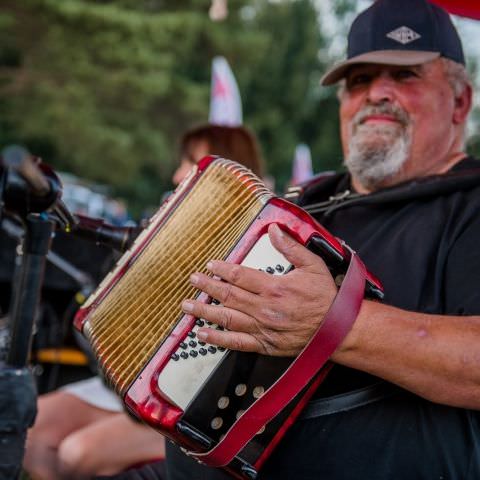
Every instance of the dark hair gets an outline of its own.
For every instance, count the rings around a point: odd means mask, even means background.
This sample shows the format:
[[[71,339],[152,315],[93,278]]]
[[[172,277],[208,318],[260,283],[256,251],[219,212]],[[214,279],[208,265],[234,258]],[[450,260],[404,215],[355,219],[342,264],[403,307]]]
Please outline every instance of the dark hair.
[[[180,156],[187,156],[191,157],[191,151],[196,143],[203,140],[209,143],[209,153],[238,162],[250,169],[259,177],[263,177],[263,161],[260,154],[260,150],[255,135],[245,127],[241,126],[233,127],[209,124],[196,127],[187,131],[182,137],[180,143]]]

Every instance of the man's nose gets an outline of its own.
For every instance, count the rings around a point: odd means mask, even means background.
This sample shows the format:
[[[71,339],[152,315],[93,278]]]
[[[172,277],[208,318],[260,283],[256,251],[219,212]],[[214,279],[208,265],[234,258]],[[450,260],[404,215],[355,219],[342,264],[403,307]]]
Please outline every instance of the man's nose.
[[[393,101],[394,97],[394,87],[393,80],[389,77],[385,75],[379,75],[373,79],[370,83],[368,91],[368,101],[373,104],[375,104]]]

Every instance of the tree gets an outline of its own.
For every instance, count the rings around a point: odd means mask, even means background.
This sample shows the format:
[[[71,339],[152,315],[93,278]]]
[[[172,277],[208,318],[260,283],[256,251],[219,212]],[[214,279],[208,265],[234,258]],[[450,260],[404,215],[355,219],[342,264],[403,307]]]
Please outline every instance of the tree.
[[[276,178],[279,190],[283,189],[291,175],[291,165],[296,143],[303,142],[309,144],[312,149],[314,166],[317,171],[331,168],[338,164],[339,150],[336,104],[333,91],[323,92],[319,84],[320,77],[326,66],[326,62],[319,57],[319,53],[326,43],[320,31],[317,17],[318,13],[311,1],[305,0],[276,3],[260,2],[257,14],[251,27],[265,33],[266,39],[259,62],[251,68],[249,79],[243,79],[245,86],[245,107],[246,117],[260,136],[270,169]]]
[[[137,213],[148,204],[157,205],[169,182],[175,161],[175,143],[180,133],[193,124],[207,120],[211,61],[216,54],[227,57],[237,76],[244,101],[245,120],[259,135],[270,172],[277,177],[281,189],[289,177],[295,143],[302,141],[312,144],[316,165],[320,168],[332,167],[331,159],[338,160],[339,152],[333,92],[325,96],[320,93],[318,81],[323,66],[317,54],[324,41],[318,28],[317,13],[311,0],[286,1],[273,3],[266,0],[229,0],[229,19],[213,24],[207,16],[210,0],[181,1],[169,0],[23,0],[3,0],[0,15],[0,106],[0,145],[20,141],[56,168],[112,185],[114,194],[126,196]]]

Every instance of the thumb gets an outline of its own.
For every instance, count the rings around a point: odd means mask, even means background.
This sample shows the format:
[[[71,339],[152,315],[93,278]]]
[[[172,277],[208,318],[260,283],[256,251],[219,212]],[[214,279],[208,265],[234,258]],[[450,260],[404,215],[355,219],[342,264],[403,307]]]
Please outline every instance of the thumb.
[[[323,272],[328,269],[322,258],[310,251],[304,246],[298,242],[289,235],[280,229],[280,227],[276,224],[270,224],[268,230],[270,240],[272,244],[295,268],[299,268],[314,273],[318,273]]]

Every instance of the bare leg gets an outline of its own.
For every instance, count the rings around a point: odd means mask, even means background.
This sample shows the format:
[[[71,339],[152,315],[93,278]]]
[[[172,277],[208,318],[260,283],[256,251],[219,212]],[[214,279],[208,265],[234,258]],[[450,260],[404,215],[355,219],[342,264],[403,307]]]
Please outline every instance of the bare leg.
[[[125,413],[119,413],[104,418],[74,432],[64,439],[59,448],[58,455],[59,469],[63,479],[78,480],[88,478],[95,475],[111,475],[121,472],[129,467],[140,463],[157,460],[165,456],[165,438],[149,427],[134,421]]]
[[[33,480],[56,480],[60,478],[58,470],[57,451],[63,439],[73,432],[101,419],[118,414],[97,408],[70,394],[62,391],[59,391],[40,396],[38,403],[38,414],[35,424],[29,432],[27,437],[24,467],[29,473]]]

